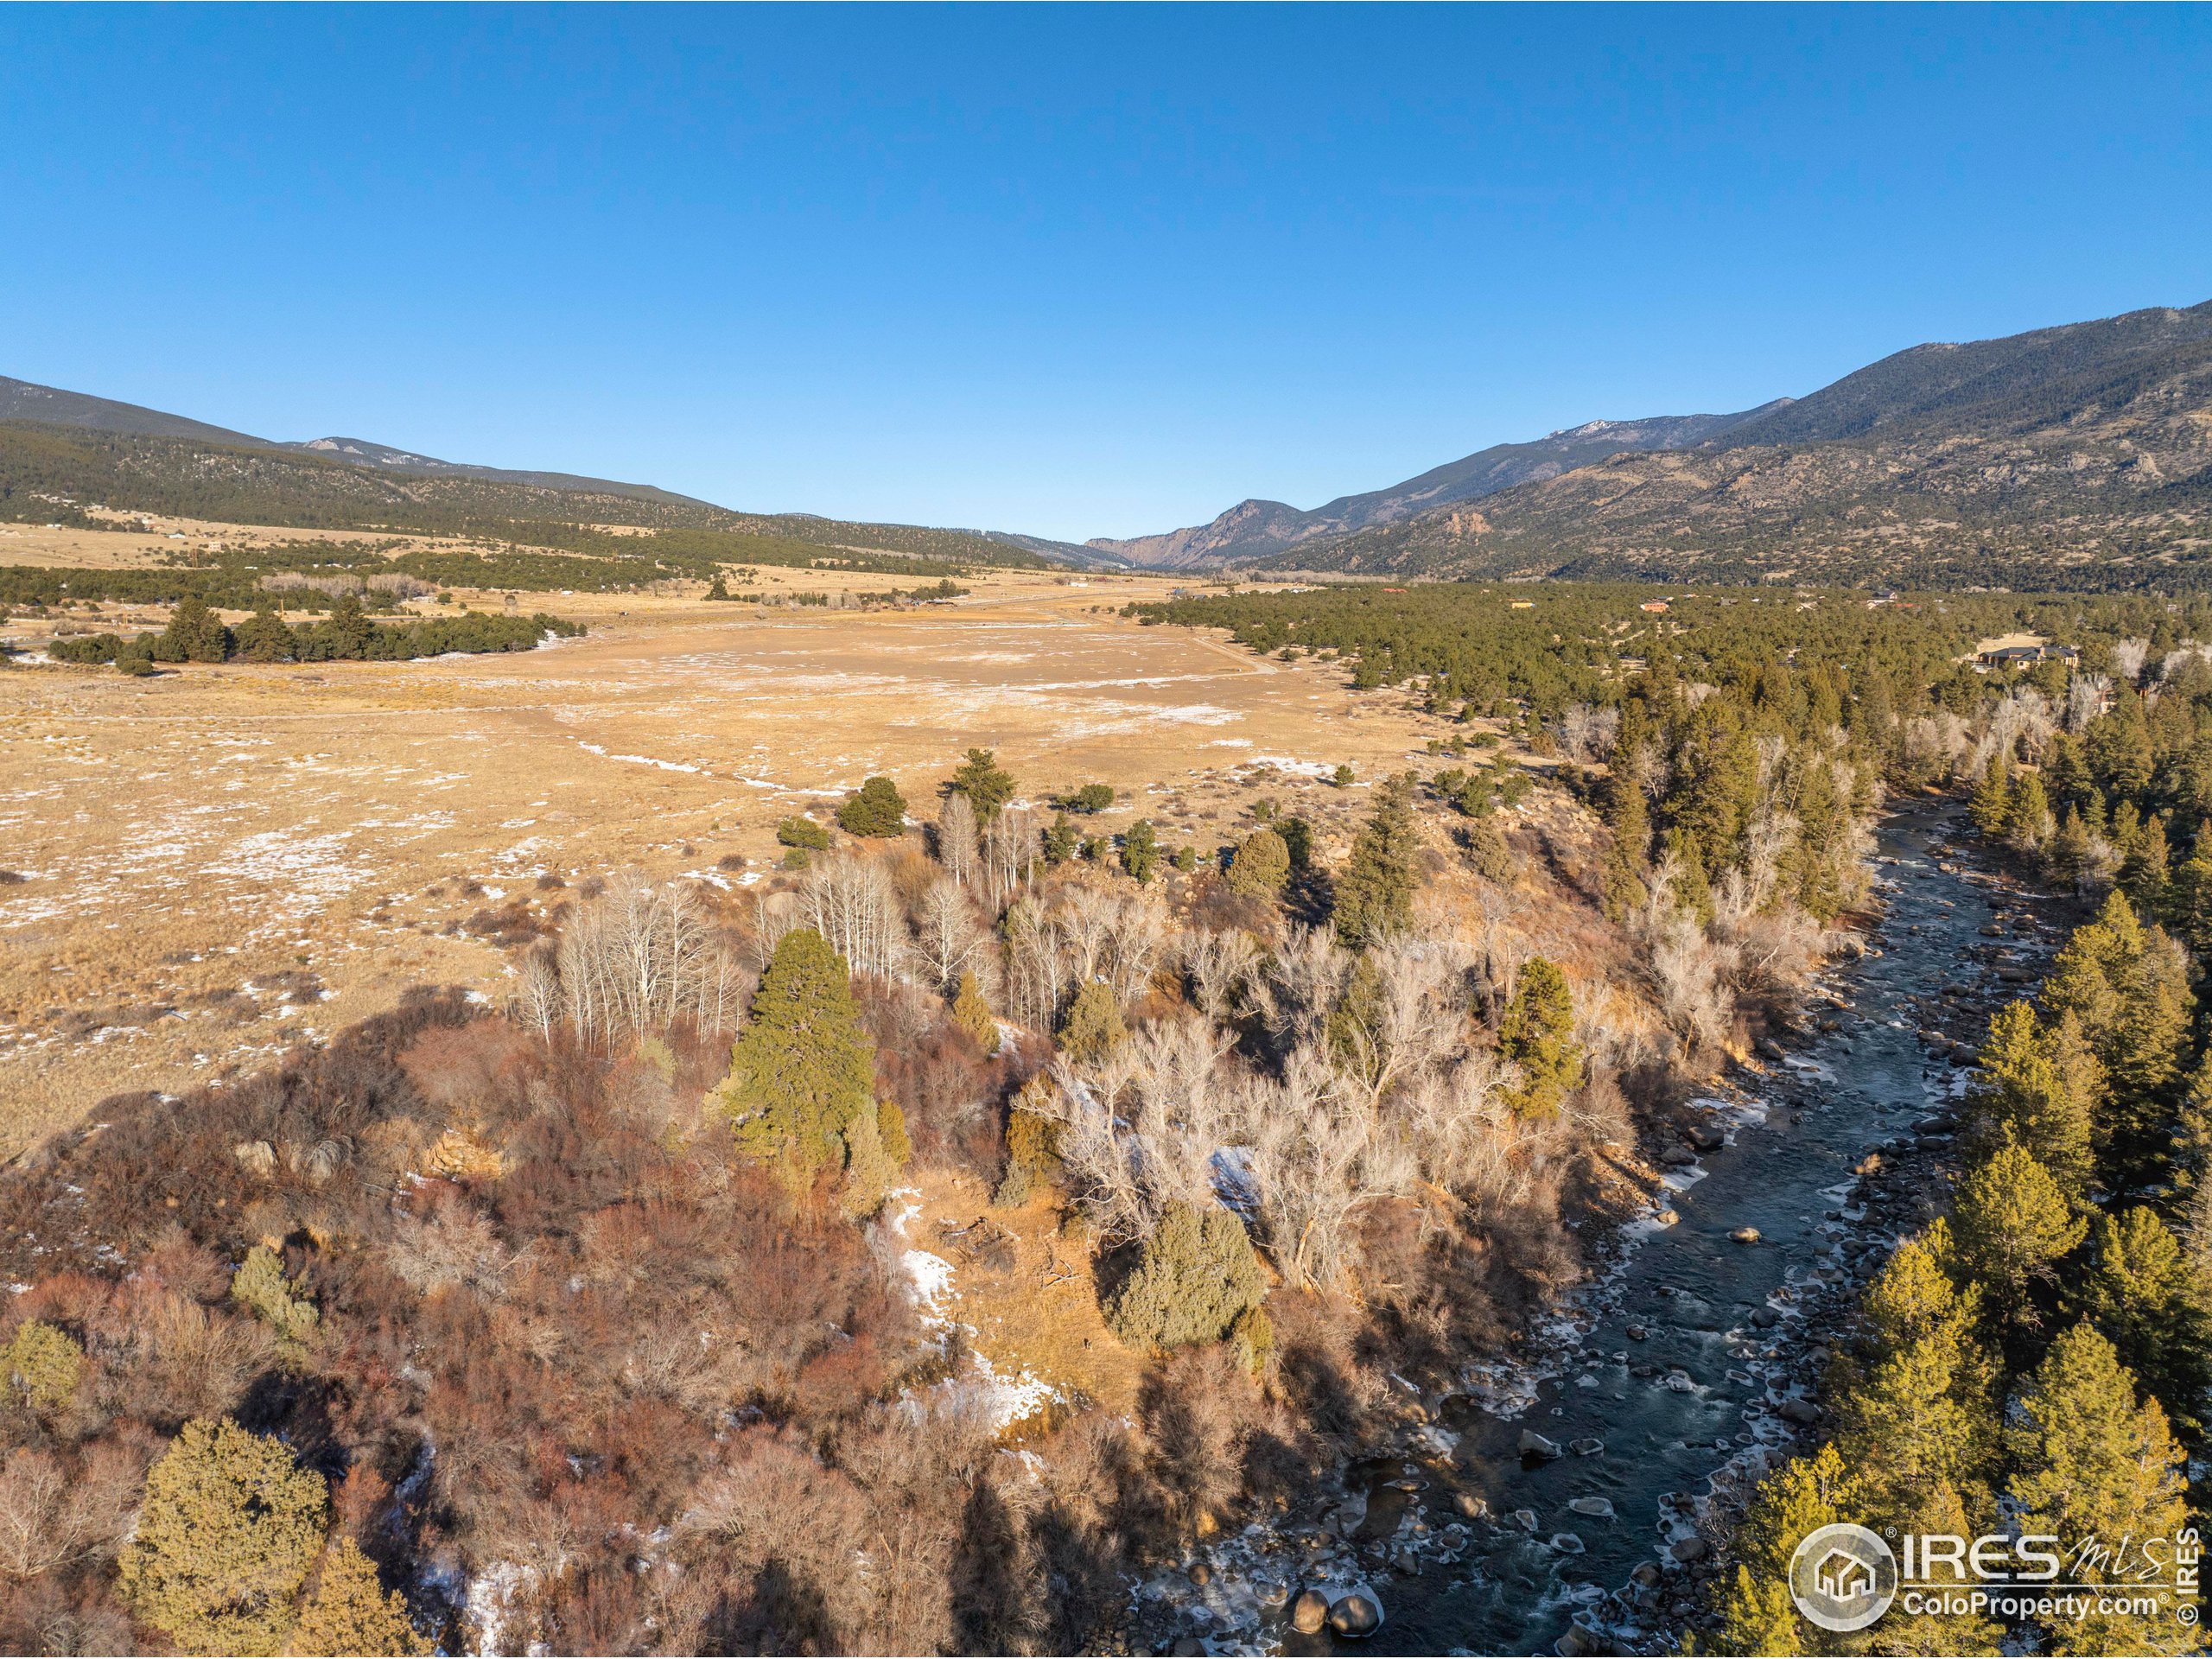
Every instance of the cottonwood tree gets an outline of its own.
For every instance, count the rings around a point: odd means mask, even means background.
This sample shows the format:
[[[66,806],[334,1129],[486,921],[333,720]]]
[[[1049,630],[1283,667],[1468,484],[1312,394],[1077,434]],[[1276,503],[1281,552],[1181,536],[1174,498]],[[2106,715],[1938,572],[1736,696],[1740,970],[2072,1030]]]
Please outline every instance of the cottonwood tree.
[[[970,797],[963,791],[948,792],[941,805],[934,832],[935,853],[949,875],[963,887],[974,887],[980,874],[980,849],[978,836],[978,816]]]

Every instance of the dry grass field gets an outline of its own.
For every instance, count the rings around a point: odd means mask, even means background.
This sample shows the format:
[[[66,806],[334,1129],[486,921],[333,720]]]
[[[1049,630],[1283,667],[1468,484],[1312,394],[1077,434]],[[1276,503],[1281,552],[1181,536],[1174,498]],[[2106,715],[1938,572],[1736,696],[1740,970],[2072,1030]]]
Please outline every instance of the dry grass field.
[[[575,880],[633,865],[657,877],[688,872],[736,900],[774,864],[779,818],[830,804],[872,772],[894,777],[920,816],[968,746],[993,747],[1033,798],[1095,779],[1122,792],[1104,825],[1148,815],[1170,845],[1225,839],[1253,796],[1362,805],[1316,779],[1342,760],[1366,779],[1397,766],[1443,727],[1407,709],[1403,692],[1350,692],[1328,664],[1281,664],[1184,630],[1141,628],[1111,613],[1129,599],[1164,593],[1165,581],[1007,572],[974,579],[972,595],[950,606],[864,613],[708,604],[690,596],[525,596],[590,625],[589,637],[526,653],[391,664],[189,666],[137,681],[109,671],[35,664],[0,669],[0,868],[22,877],[0,886],[0,1157],[120,1090],[176,1088],[242,1068],[387,1006],[412,983],[461,983],[503,1001],[510,958],[486,938],[503,908],[558,899],[542,876]],[[880,588],[882,576],[763,570],[760,586]],[[33,644],[39,630],[21,620],[5,632]]]

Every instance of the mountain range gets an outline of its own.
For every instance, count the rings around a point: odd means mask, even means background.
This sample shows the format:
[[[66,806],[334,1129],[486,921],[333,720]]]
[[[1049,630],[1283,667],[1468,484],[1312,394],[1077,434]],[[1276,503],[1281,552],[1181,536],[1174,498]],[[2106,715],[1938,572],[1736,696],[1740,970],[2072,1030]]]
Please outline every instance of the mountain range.
[[[11,494],[243,523],[461,528],[493,534],[501,521],[716,530],[834,547],[991,562],[1038,558],[1112,568],[1240,568],[1429,577],[1839,582],[1905,586],[2113,587],[2212,580],[2212,304],[2153,308],[1977,342],[1922,344],[1883,359],[1815,391],[1738,412],[1591,422],[1528,442],[1496,445],[1385,488],[1302,509],[1248,499],[1204,526],[1077,545],[1008,531],[938,530],[742,513],[646,485],[454,463],[365,440],[332,437],[284,443],[123,403],[0,377],[0,518]]]
[[[1787,398],[1736,414],[1671,416],[1620,421],[1596,420],[1530,442],[1495,445],[1382,490],[1342,497],[1308,512],[1276,501],[1249,498],[1204,525],[1130,539],[1092,539],[1085,546],[1141,566],[1174,568],[1246,563],[1274,556],[1302,544],[1404,519],[1436,508],[1485,497],[1519,484],[1548,479],[1624,451],[1689,448],[1787,405]]]
[[[2184,309],[2155,308],[1989,340],[1916,346],[1681,448],[1630,450],[1481,497],[1479,507],[1437,508],[1299,547],[1272,560],[1278,566],[1407,575],[1733,581],[1795,580],[1944,587],[2130,587],[2212,578],[2212,301]]]

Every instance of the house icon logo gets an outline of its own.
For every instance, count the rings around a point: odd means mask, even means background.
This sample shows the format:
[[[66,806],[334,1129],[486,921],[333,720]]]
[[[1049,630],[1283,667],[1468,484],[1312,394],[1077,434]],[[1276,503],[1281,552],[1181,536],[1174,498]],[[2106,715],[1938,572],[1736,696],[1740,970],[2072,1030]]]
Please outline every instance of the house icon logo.
[[[1789,1576],[1793,1599],[1802,1614],[1818,1628],[1836,1632],[1852,1632],[1871,1626],[1886,1612],[1897,1593],[1898,1575],[1894,1554],[1886,1541],[1868,1529],[1844,1522],[1816,1529],[1801,1542],[1792,1558]]]

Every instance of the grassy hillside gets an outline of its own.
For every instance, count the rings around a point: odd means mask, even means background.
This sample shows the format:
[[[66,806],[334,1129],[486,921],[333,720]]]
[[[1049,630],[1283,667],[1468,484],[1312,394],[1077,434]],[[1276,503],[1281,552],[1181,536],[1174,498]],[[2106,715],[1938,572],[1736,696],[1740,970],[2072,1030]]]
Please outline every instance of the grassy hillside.
[[[838,521],[803,515],[756,516],[690,502],[456,475],[420,476],[350,465],[306,454],[222,445],[194,440],[0,421],[0,518],[105,527],[113,522],[86,512],[92,507],[244,524],[454,537],[480,543],[482,555],[415,553],[395,567],[434,581],[528,588],[628,587],[674,577],[705,580],[724,567],[747,564],[861,569],[909,576],[945,576],[967,565],[1039,567],[1046,560],[971,532]],[[371,549],[302,543],[280,565],[257,554],[251,569],[380,566],[384,554]],[[154,573],[77,573],[78,577],[106,581]]]
[[[1781,579],[1866,585],[2113,588],[2206,585],[2212,549],[2212,304],[2158,311],[1961,346],[1929,346],[1898,354],[1697,449],[1621,455],[1483,499],[1296,550],[1278,562],[1313,569],[1456,576],[1726,581]]]

